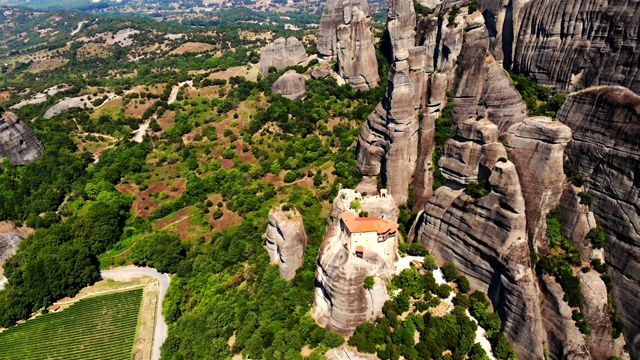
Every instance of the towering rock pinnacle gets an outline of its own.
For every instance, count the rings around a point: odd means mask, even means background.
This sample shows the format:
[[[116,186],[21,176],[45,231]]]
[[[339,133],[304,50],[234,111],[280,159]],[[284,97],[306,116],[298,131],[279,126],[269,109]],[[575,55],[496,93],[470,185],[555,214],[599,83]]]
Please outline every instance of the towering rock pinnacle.
[[[424,65],[426,60],[424,47],[415,47],[415,14],[411,0],[395,0],[390,2],[388,22],[387,26],[394,57],[394,61],[389,74],[389,84],[385,97],[364,124],[358,141],[358,168],[363,174],[373,176],[381,173],[389,191],[400,204],[406,202],[408,197],[407,189],[416,166],[419,137],[419,123],[417,112],[423,102],[425,83]]]
[[[5,112],[0,108],[0,159],[6,157],[10,160],[11,164],[16,165],[24,165],[32,162],[38,159],[42,156],[44,149],[43,145],[30,128],[20,119],[14,114],[9,112]]]
[[[389,196],[376,196],[363,198],[353,190],[343,188],[335,199],[319,254],[315,277],[316,283],[312,315],[321,326],[345,335],[351,334],[359,324],[381,315],[382,306],[388,298],[385,285],[390,281],[394,273],[397,247],[397,240],[395,236],[379,243],[374,237],[372,247],[365,248],[359,257],[343,227],[342,216],[346,214],[356,217],[355,210],[350,208],[350,203],[355,199],[360,199],[361,210],[369,212],[369,216],[380,216],[384,214],[386,219],[395,221],[397,210],[393,199]],[[374,276],[375,281],[372,289],[368,290],[364,288],[364,281],[367,276]]]
[[[304,254],[307,244],[307,236],[304,227],[302,217],[296,209],[285,211],[280,207],[272,209],[269,213],[269,221],[265,235],[267,250],[272,262],[277,264],[279,268],[280,276],[286,280],[290,280],[294,278],[297,270],[303,263]]]
[[[571,131],[568,126],[545,117],[533,117],[511,126],[502,137],[519,174],[522,190],[526,205],[528,239],[537,245],[540,238],[544,233],[544,224],[546,215],[559,205],[564,186],[563,157],[565,148],[571,139]]]
[[[347,83],[356,89],[363,90],[377,86],[379,79],[377,69],[378,65],[373,45],[372,20],[371,10],[366,0],[329,0],[326,4],[321,18],[318,45],[319,57],[329,60],[337,60],[339,65],[339,75],[343,77]]]

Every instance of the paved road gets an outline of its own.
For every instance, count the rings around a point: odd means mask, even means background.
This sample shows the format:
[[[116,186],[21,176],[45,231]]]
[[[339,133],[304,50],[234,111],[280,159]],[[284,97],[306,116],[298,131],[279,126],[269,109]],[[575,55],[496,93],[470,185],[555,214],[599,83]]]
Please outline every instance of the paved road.
[[[101,271],[101,275],[105,277],[121,275],[144,275],[151,276],[157,279],[160,285],[160,291],[156,313],[156,320],[154,334],[152,354],[152,360],[160,360],[160,348],[167,336],[167,327],[162,314],[162,302],[168,288],[170,282],[170,278],[166,274],[162,274],[152,268],[146,268],[130,266],[129,267],[113,268],[115,269]]]

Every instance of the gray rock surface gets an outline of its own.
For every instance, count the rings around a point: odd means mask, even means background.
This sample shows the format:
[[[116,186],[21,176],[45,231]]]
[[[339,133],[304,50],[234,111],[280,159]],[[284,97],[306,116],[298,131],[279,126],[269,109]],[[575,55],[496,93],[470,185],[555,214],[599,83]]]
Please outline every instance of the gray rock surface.
[[[271,261],[277,264],[279,268],[280,276],[288,281],[295,277],[297,269],[302,266],[304,254],[307,244],[307,236],[304,227],[302,217],[296,209],[285,211],[279,206],[269,211],[269,221],[265,235],[266,239],[266,245]]]
[[[492,45],[493,51],[497,58],[504,61],[505,67],[519,73],[528,74],[541,83],[549,85],[559,90],[572,91],[596,85],[621,85],[629,88],[640,93],[640,6],[637,0],[546,0],[542,1],[514,0],[507,2],[500,0],[479,0],[493,38]]]
[[[529,248],[526,238],[526,222],[525,203],[515,165],[506,159],[506,150],[498,141],[499,129],[487,119],[478,121],[470,120],[458,125],[453,138],[447,142],[440,163],[445,185],[437,189],[427,203],[414,228],[414,237],[440,261],[453,261],[461,272],[469,278],[472,287],[487,292],[496,310],[503,319],[505,332],[521,358],[532,359],[542,352],[543,331],[535,276],[530,266]],[[491,193],[479,199],[474,199],[463,191],[464,184],[482,179],[487,180],[491,186]]]
[[[613,294],[625,328],[625,337],[630,347],[631,358],[640,358],[640,317],[638,317],[638,296],[640,289],[640,219],[640,129],[640,97],[625,87],[598,87],[582,90],[569,96],[557,115],[558,119],[572,129],[573,141],[564,153],[579,170],[585,180],[585,188],[593,197],[591,208],[599,225],[603,227],[607,235],[607,240],[605,244],[606,258],[614,284]]]
[[[329,330],[338,332],[344,335],[349,335],[354,331],[357,325],[380,316],[383,304],[388,298],[385,284],[390,281],[395,269],[396,253],[390,256],[383,257],[373,252],[365,252],[364,258],[359,258],[350,253],[342,243],[340,237],[340,218],[343,212],[348,211],[350,202],[357,197],[362,198],[359,194],[349,189],[342,189],[334,201],[333,206],[319,253],[315,277],[316,282],[312,315],[319,325]],[[396,205],[391,197],[382,198],[375,196],[361,199],[361,210],[369,212],[369,216],[379,216],[384,214],[387,219],[396,220]],[[365,277],[374,275],[375,281],[373,289],[367,291],[363,286]],[[397,251],[397,241],[393,247]]]
[[[321,19],[318,46],[319,58],[338,61],[339,74],[349,84],[356,89],[364,90],[377,86],[379,78],[377,61],[373,45],[372,18],[371,10],[366,0],[329,0],[325,5]]]
[[[510,160],[515,164],[519,177],[526,206],[527,222],[527,233],[529,241],[538,248],[547,244],[546,240],[540,241],[544,236],[546,225],[545,219],[548,212],[554,209],[559,205],[564,189],[564,173],[563,168],[565,148],[571,139],[571,131],[569,127],[557,121],[544,117],[532,117],[510,127],[502,137],[510,154]]]
[[[544,276],[540,281],[542,293],[541,317],[544,325],[548,332],[545,342],[547,351],[551,358],[556,358],[582,360],[588,360],[592,359],[589,349],[584,336],[580,332],[572,318],[572,308],[563,300],[564,292],[561,287],[552,277]]]
[[[278,38],[273,42],[266,45],[261,51],[259,67],[261,75],[267,75],[269,67],[275,67],[278,71],[289,66],[297,65],[306,61],[308,57],[306,51],[302,42],[293,36],[288,38]]]
[[[38,159],[42,156],[44,150],[44,146],[25,122],[12,113],[4,111],[0,109],[0,158],[8,158],[12,165],[24,165],[32,162]]]
[[[306,88],[305,79],[303,75],[299,74],[294,70],[289,70],[277,79],[272,85],[272,91],[276,93],[280,94],[287,98],[291,100],[295,100],[300,99],[305,97],[306,93]]]

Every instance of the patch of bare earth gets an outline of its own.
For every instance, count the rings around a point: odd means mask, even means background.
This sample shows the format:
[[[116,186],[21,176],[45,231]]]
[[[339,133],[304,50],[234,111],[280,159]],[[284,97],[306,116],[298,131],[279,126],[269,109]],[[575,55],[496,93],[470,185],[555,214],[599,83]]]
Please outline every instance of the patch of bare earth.
[[[172,225],[176,225],[184,221],[187,221],[191,216],[193,208],[192,206],[188,206],[178,211],[172,216],[168,218],[158,220],[153,223],[153,227],[159,230],[164,229]]]
[[[170,55],[178,55],[190,52],[203,52],[208,51],[214,49],[214,46],[210,44],[198,42],[186,42],[171,52],[170,51]]]
[[[109,57],[110,53],[102,44],[94,43],[86,43],[78,49],[76,53],[78,58],[82,59],[96,57],[104,58]]]
[[[236,67],[232,67],[227,69],[227,70],[216,72],[208,76],[209,79],[223,79],[227,80],[233,76],[244,76],[248,80],[252,81],[256,81],[259,70],[258,66],[253,66],[248,71],[246,66],[238,66]]]
[[[145,100],[144,103],[140,103],[139,99],[135,99],[129,103],[126,108],[125,113],[126,117],[136,117],[141,118],[144,113],[147,109],[153,105],[153,101],[149,100]]]
[[[43,71],[56,69],[57,68],[63,66],[68,63],[69,59],[59,58],[50,58],[52,59],[47,59],[39,61],[33,62],[26,70],[33,73],[38,73]]]
[[[162,117],[158,118],[157,121],[163,131],[167,129],[175,124],[175,112],[173,111],[165,111]]]
[[[213,205],[209,214],[207,214],[208,223],[212,226],[214,231],[222,231],[228,228],[233,226],[238,225],[242,222],[242,217],[235,212],[229,211],[224,205],[221,209],[223,215],[221,218],[214,220],[213,218],[213,214],[217,209],[217,204],[222,201],[222,195],[218,194],[213,194],[208,196],[208,199],[212,201]]]
[[[161,181],[151,184],[148,188],[143,191],[139,191],[135,185],[118,185],[117,190],[126,194],[131,194],[136,197],[133,203],[132,208],[136,216],[145,217],[155,210],[162,202],[172,200],[180,197],[186,188],[186,180],[180,178],[176,178],[169,181]],[[162,193],[160,192],[165,192],[168,196],[163,200],[159,201],[155,201],[153,195]]]

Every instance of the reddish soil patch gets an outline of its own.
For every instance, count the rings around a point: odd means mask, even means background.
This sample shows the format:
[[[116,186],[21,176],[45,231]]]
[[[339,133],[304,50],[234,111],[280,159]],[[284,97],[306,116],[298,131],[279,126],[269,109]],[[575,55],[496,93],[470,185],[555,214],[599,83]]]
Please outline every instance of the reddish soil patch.
[[[139,191],[134,185],[120,185],[117,187],[118,191],[127,194],[133,194],[136,198],[133,203],[132,208],[135,215],[143,217],[147,216],[163,202],[180,197],[186,188],[186,181],[183,179],[178,178],[170,180],[169,182],[162,181],[151,184],[148,188],[143,191]],[[168,194],[168,198],[160,201],[154,201],[152,194],[158,194],[163,191]]]
[[[175,124],[175,112],[173,111],[165,111],[165,112],[162,117],[160,117],[157,121],[163,131],[167,129]]]
[[[152,106],[154,101],[150,100],[147,99],[144,104],[140,104],[138,99],[134,99],[127,105],[126,109],[125,114],[128,117],[136,117],[140,118],[147,109]]]
[[[214,49],[214,46],[210,44],[198,42],[186,42],[174,50],[170,53],[171,55],[176,54],[183,54],[189,52],[201,52],[208,51]]]
[[[218,194],[213,194],[208,196],[208,199],[212,201],[214,205],[210,208],[211,212],[207,215],[208,223],[213,226],[213,231],[222,231],[228,228],[233,226],[238,225],[242,222],[242,217],[235,212],[231,212],[223,206],[222,208],[223,216],[215,221],[213,218],[213,214],[217,209],[217,204],[222,201],[222,195]]]
[[[206,86],[208,87],[196,88],[188,88],[187,90],[188,98],[199,98],[197,97],[206,98],[211,98],[218,97],[219,90],[219,86]]]
[[[207,78],[212,79],[223,79],[227,80],[233,76],[243,76],[247,79],[252,81],[256,81],[258,72],[258,66],[252,66],[251,70],[247,70],[246,66],[238,66],[236,67],[232,67],[227,69],[227,70],[216,72],[212,74]]]
[[[226,169],[230,169],[233,167],[234,161],[233,159],[221,159],[221,166]]]
[[[158,220],[153,223],[153,225],[155,228],[160,230],[173,224],[176,224],[180,222],[186,222],[191,215],[193,208],[194,207],[188,206],[176,212],[175,215],[169,218],[165,219]]]

